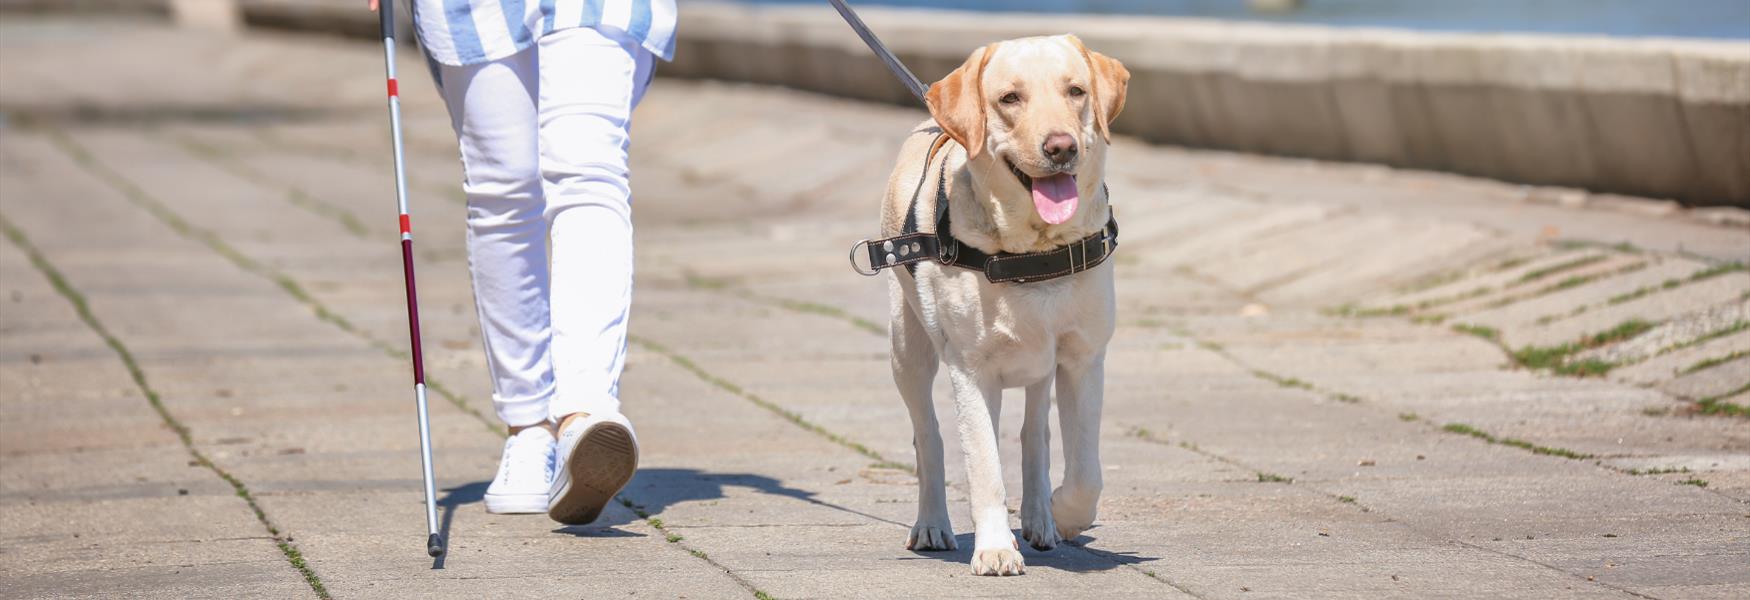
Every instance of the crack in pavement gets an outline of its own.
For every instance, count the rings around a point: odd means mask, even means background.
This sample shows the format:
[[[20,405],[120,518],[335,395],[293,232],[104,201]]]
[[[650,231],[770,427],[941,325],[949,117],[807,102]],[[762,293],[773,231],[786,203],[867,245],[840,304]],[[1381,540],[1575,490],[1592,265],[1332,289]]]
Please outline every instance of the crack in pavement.
[[[236,496],[242,499],[273,540],[291,567],[299,573],[316,596],[325,600],[331,597],[313,568],[305,560],[298,549],[289,542],[291,535],[285,535],[261,507],[244,482],[215,463],[195,445],[190,430],[169,411],[158,392],[149,383],[145,373],[125,344],[102,324],[84,297],[9,218],[0,213],[0,230],[13,245],[26,254],[33,266],[44,276],[59,295],[69,302],[85,325],[111,348],[128,372],[134,383],[163,422],[175,433],[182,445],[195,462],[231,486]]]
[[[1170,327],[1169,331],[1186,338],[1202,348],[1215,353],[1255,378],[1283,386],[1285,381],[1297,381],[1258,369],[1234,356],[1220,346],[1196,337],[1182,327]],[[697,288],[763,303],[781,309],[797,311],[785,302],[776,302],[754,292],[737,293],[733,284],[718,280],[706,280],[688,277],[689,284]],[[1286,386],[1305,390],[1345,404],[1370,404],[1355,396],[1306,384],[1298,386]],[[1235,459],[1204,450],[1193,444],[1184,448],[1201,455],[1257,473],[1267,473]],[[1584,580],[1584,576],[1527,558],[1502,551],[1478,547],[1488,553],[1516,559]],[[799,311],[843,320],[860,329],[868,330],[836,307],[831,311]],[[1343,501],[1348,497],[1302,484],[1306,488],[1323,495],[1354,506],[1364,512],[1373,512],[1371,508],[1354,501]],[[1594,580],[1586,580],[1607,588],[1643,598],[1653,597]],[[1152,577],[1160,578],[1152,572],[1119,562],[1123,566],[1129,567]],[[1598,463],[1594,464],[1606,470],[1626,474],[1626,471]],[[1154,443],[1165,445],[1164,441],[1142,436],[1136,436]],[[1442,430],[1424,421],[1423,428],[1433,431]],[[1190,593],[1178,584],[1162,579],[1164,583]],[[1082,549],[1098,556],[1098,551],[1077,545]],[[1711,492],[1723,497],[1738,500],[1721,493]],[[1108,560],[1115,560],[1110,557],[1100,556]]]
[[[279,285],[282,290],[310,308],[318,319],[357,337],[393,357],[406,358],[405,352],[358,329],[343,317],[332,311],[309,294],[292,278],[237,251],[212,232],[192,225],[171,209],[118,173],[107,168],[62,131],[44,127],[57,146],[79,165],[183,237],[205,244],[209,249],[226,258],[245,271],[268,279]],[[503,429],[466,402],[465,398],[448,390],[428,375],[427,386],[445,397],[460,409],[485,425],[489,431],[501,438],[507,435]],[[184,429],[178,429],[191,453],[238,489],[272,535],[279,536],[279,531],[269,521],[239,480],[222,471],[194,449]],[[287,543],[280,541],[281,549],[301,572],[305,572],[318,596],[326,600],[330,597],[301,555]],[[738,576],[724,571],[737,583],[756,595],[763,593]],[[694,556],[722,568],[716,563],[694,553]],[[7,226],[7,237],[12,237],[13,230]],[[157,397],[148,391],[149,397]]]

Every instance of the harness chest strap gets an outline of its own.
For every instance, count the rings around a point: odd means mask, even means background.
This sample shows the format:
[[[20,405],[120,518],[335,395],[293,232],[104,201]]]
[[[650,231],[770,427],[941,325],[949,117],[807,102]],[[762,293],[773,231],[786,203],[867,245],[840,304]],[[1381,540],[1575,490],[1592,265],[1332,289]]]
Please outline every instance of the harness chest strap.
[[[936,197],[937,217],[934,232],[919,231],[916,215],[918,196],[927,177],[927,168],[914,194],[901,235],[881,239],[860,241],[852,246],[850,258],[854,271],[871,277],[887,267],[904,266],[913,270],[916,263],[931,259],[939,264],[981,271],[991,283],[1013,282],[1022,283],[1042,281],[1070,275],[1097,267],[1112,255],[1117,245],[1118,228],[1114,214],[1100,231],[1064,246],[1036,253],[986,253],[952,238],[946,184],[946,161],[944,161],[938,181]],[[862,269],[857,262],[858,247],[865,248],[869,270]],[[925,159],[928,165],[945,140],[940,135]]]

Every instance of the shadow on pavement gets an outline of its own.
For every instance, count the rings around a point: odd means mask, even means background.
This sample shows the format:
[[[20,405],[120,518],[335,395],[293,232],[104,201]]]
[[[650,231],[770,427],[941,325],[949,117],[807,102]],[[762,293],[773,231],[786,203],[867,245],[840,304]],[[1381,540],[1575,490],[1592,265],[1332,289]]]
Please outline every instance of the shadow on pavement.
[[[724,498],[724,491],[727,486],[745,487],[761,493],[790,498],[818,506],[856,515],[870,520],[908,528],[910,524],[901,523],[816,498],[814,492],[785,486],[780,481],[766,476],[746,473],[713,473],[690,469],[641,469],[620,497],[634,502],[637,509],[651,516],[659,515],[669,506],[683,502],[713,500]],[[622,511],[615,511],[603,516],[596,526],[609,526],[625,524],[637,517],[634,513]]]
[[[439,533],[447,546],[451,546],[450,530],[456,510],[462,505],[481,502],[491,481],[480,481],[443,489],[444,494],[435,501],[440,511]],[[443,569],[448,553],[434,558],[431,568],[435,570]]]
[[[1096,539],[1084,535],[1071,542],[1061,544],[1053,550],[1041,551],[1033,549],[1024,540],[1019,544],[1027,569],[1048,568],[1068,572],[1082,573],[1107,571],[1121,567],[1157,561],[1158,557],[1139,556],[1134,552],[1117,552],[1087,548]],[[970,564],[975,541],[973,532],[966,532],[955,536],[958,549],[953,551],[912,551],[916,558],[902,559],[909,560],[931,559],[960,564]],[[1013,534],[1020,540],[1021,530],[1013,530]]]

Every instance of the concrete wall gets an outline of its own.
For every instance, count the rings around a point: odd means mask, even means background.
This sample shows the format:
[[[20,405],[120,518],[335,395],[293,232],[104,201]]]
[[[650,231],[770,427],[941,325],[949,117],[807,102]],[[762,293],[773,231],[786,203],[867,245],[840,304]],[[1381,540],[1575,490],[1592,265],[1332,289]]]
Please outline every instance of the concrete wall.
[[[1750,42],[1515,35],[1478,35],[1255,24],[1170,18],[1014,15],[865,8],[859,12],[919,77],[931,82],[959,65],[977,45],[1012,37],[1074,32],[1091,47],[1123,61],[1134,75],[1128,105],[1114,127],[1120,132],[1163,143],[1451,171],[1520,182],[1677,199],[1696,204],[1750,205]],[[658,71],[664,75],[759,82],[885,102],[915,103],[829,7],[762,7],[692,2],[684,7],[676,62]]]

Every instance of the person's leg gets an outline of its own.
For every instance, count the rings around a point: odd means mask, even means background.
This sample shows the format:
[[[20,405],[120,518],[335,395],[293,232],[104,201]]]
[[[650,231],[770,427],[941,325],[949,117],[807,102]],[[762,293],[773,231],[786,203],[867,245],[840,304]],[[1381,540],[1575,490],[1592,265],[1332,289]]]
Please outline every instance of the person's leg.
[[[576,413],[619,413],[618,385],[626,350],[626,329],[632,289],[633,247],[628,157],[631,111],[641,97],[652,65],[650,53],[615,31],[578,28],[547,35],[540,42],[540,166],[546,200],[546,215],[551,224],[553,284],[552,292],[553,362],[559,390],[549,409],[554,420]]]
[[[467,200],[467,247],[479,321],[493,386],[495,411],[513,434],[506,443],[499,472],[485,496],[487,510],[498,513],[545,512],[554,440],[545,423],[555,384],[548,355],[550,333],[548,309],[547,229],[538,160],[535,51],[528,51],[500,61],[464,67],[439,66],[436,74],[458,138]]]
[[[565,524],[593,522],[607,502],[631,479],[637,465],[637,443],[630,424],[619,412],[618,384],[626,352],[626,329],[632,289],[633,253],[628,158],[631,111],[641,97],[654,59],[647,50],[615,31],[577,28],[546,35],[539,43],[540,166],[551,233],[553,360],[558,392],[548,409],[558,424],[555,473],[549,497],[548,516]]]

